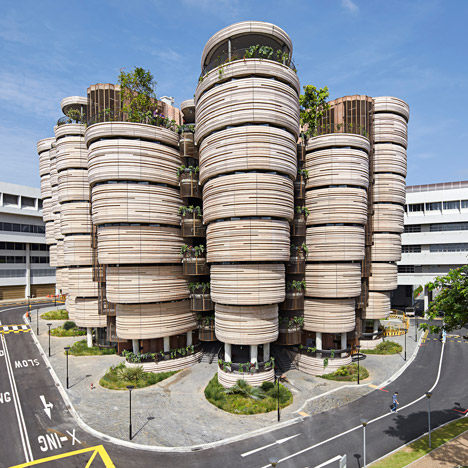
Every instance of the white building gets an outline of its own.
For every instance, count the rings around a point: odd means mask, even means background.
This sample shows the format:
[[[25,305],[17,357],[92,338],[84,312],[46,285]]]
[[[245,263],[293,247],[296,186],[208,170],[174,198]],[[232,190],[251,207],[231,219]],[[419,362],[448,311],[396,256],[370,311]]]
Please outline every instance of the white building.
[[[402,236],[402,258],[398,265],[398,288],[393,295],[392,302],[394,307],[400,308],[412,305],[413,291],[419,286],[423,286],[438,276],[446,273],[450,270],[468,263],[468,181],[454,182],[411,186],[407,186],[404,220],[404,232]],[[425,289],[414,302],[414,306],[420,309],[427,308],[428,302],[433,299],[431,293]]]
[[[45,242],[45,231],[42,216],[42,205],[40,189],[7,183],[0,181],[0,300],[23,298],[30,296],[41,297],[55,293],[55,269],[49,266],[49,254],[48,247]]]

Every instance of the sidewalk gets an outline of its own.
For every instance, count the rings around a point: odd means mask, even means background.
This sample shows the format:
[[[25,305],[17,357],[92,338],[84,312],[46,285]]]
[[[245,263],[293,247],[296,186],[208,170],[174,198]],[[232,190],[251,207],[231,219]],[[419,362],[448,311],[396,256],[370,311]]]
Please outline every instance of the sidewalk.
[[[133,441],[137,443],[152,445],[177,446],[202,444],[235,436],[258,429],[269,427],[276,423],[276,412],[257,415],[233,415],[220,410],[207,401],[204,395],[204,388],[217,371],[217,360],[211,364],[202,363],[182,371],[154,386],[135,390],[132,395],[132,418],[135,435]],[[128,436],[128,393],[124,391],[114,391],[100,387],[98,382],[109,367],[123,361],[123,357],[112,356],[69,356],[70,389],[68,393],[73,405],[84,421],[93,428],[109,435],[126,440]],[[295,401],[281,412],[281,421],[299,417],[298,411],[313,415],[348,403],[374,390],[369,384],[379,385],[403,366],[405,362],[400,355],[387,356],[367,355],[359,362],[369,370],[370,376],[358,386],[355,382],[344,383],[326,380],[293,370],[285,373]],[[66,361],[63,348],[86,337],[51,337],[51,364],[64,386]],[[39,341],[47,356],[48,348],[47,321],[40,319],[40,330]],[[414,329],[411,329],[407,339],[407,356],[409,360],[415,349]],[[346,388],[308,402],[312,398],[344,386]],[[391,337],[392,341],[403,343],[404,337]],[[32,322],[32,329],[36,332],[36,316]],[[53,328],[63,321],[53,321]],[[91,391],[91,382],[98,388]]]

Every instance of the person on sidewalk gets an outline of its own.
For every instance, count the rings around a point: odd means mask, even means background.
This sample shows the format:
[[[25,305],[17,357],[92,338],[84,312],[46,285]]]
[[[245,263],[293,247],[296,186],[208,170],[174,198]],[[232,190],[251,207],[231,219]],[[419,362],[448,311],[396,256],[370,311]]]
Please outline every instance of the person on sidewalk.
[[[398,392],[394,392],[392,399],[391,412],[397,412],[398,404],[399,406],[398,397]]]

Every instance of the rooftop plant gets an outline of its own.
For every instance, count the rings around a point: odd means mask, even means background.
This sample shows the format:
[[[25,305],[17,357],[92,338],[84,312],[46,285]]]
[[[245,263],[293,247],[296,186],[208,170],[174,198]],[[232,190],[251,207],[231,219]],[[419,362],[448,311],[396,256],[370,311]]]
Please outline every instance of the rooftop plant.
[[[299,99],[300,105],[300,123],[303,130],[303,134],[306,139],[317,135],[317,129],[319,121],[329,108],[330,107],[327,101],[329,94],[328,87],[318,88],[312,85],[307,85],[303,87],[305,93],[300,95]]]

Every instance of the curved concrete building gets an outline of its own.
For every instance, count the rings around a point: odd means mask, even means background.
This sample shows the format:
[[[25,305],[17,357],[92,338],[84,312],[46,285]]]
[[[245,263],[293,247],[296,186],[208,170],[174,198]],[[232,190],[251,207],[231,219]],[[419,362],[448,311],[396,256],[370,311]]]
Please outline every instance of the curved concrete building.
[[[286,33],[273,24],[258,22],[241,22],[223,29],[209,39],[202,54],[202,74],[195,95],[196,117],[195,141],[199,148],[200,178],[203,188],[204,221],[207,225],[207,260],[211,265],[211,287],[215,310],[216,337],[224,343],[224,360],[233,363],[250,362],[258,367],[259,371],[255,378],[257,384],[273,378],[273,373],[262,366],[270,360],[270,343],[278,338],[278,304],[285,299],[285,268],[283,262],[288,261],[290,253],[289,223],[294,217],[294,192],[293,181],[296,176],[296,143],[299,131],[299,84],[296,73],[291,67],[292,44]],[[255,48],[256,44],[270,47],[276,53],[269,59],[260,55]],[[217,373],[223,386],[232,386],[239,376],[226,377],[222,369]],[[249,353],[245,353],[245,345],[249,348]],[[276,59],[282,54],[283,60]]]

